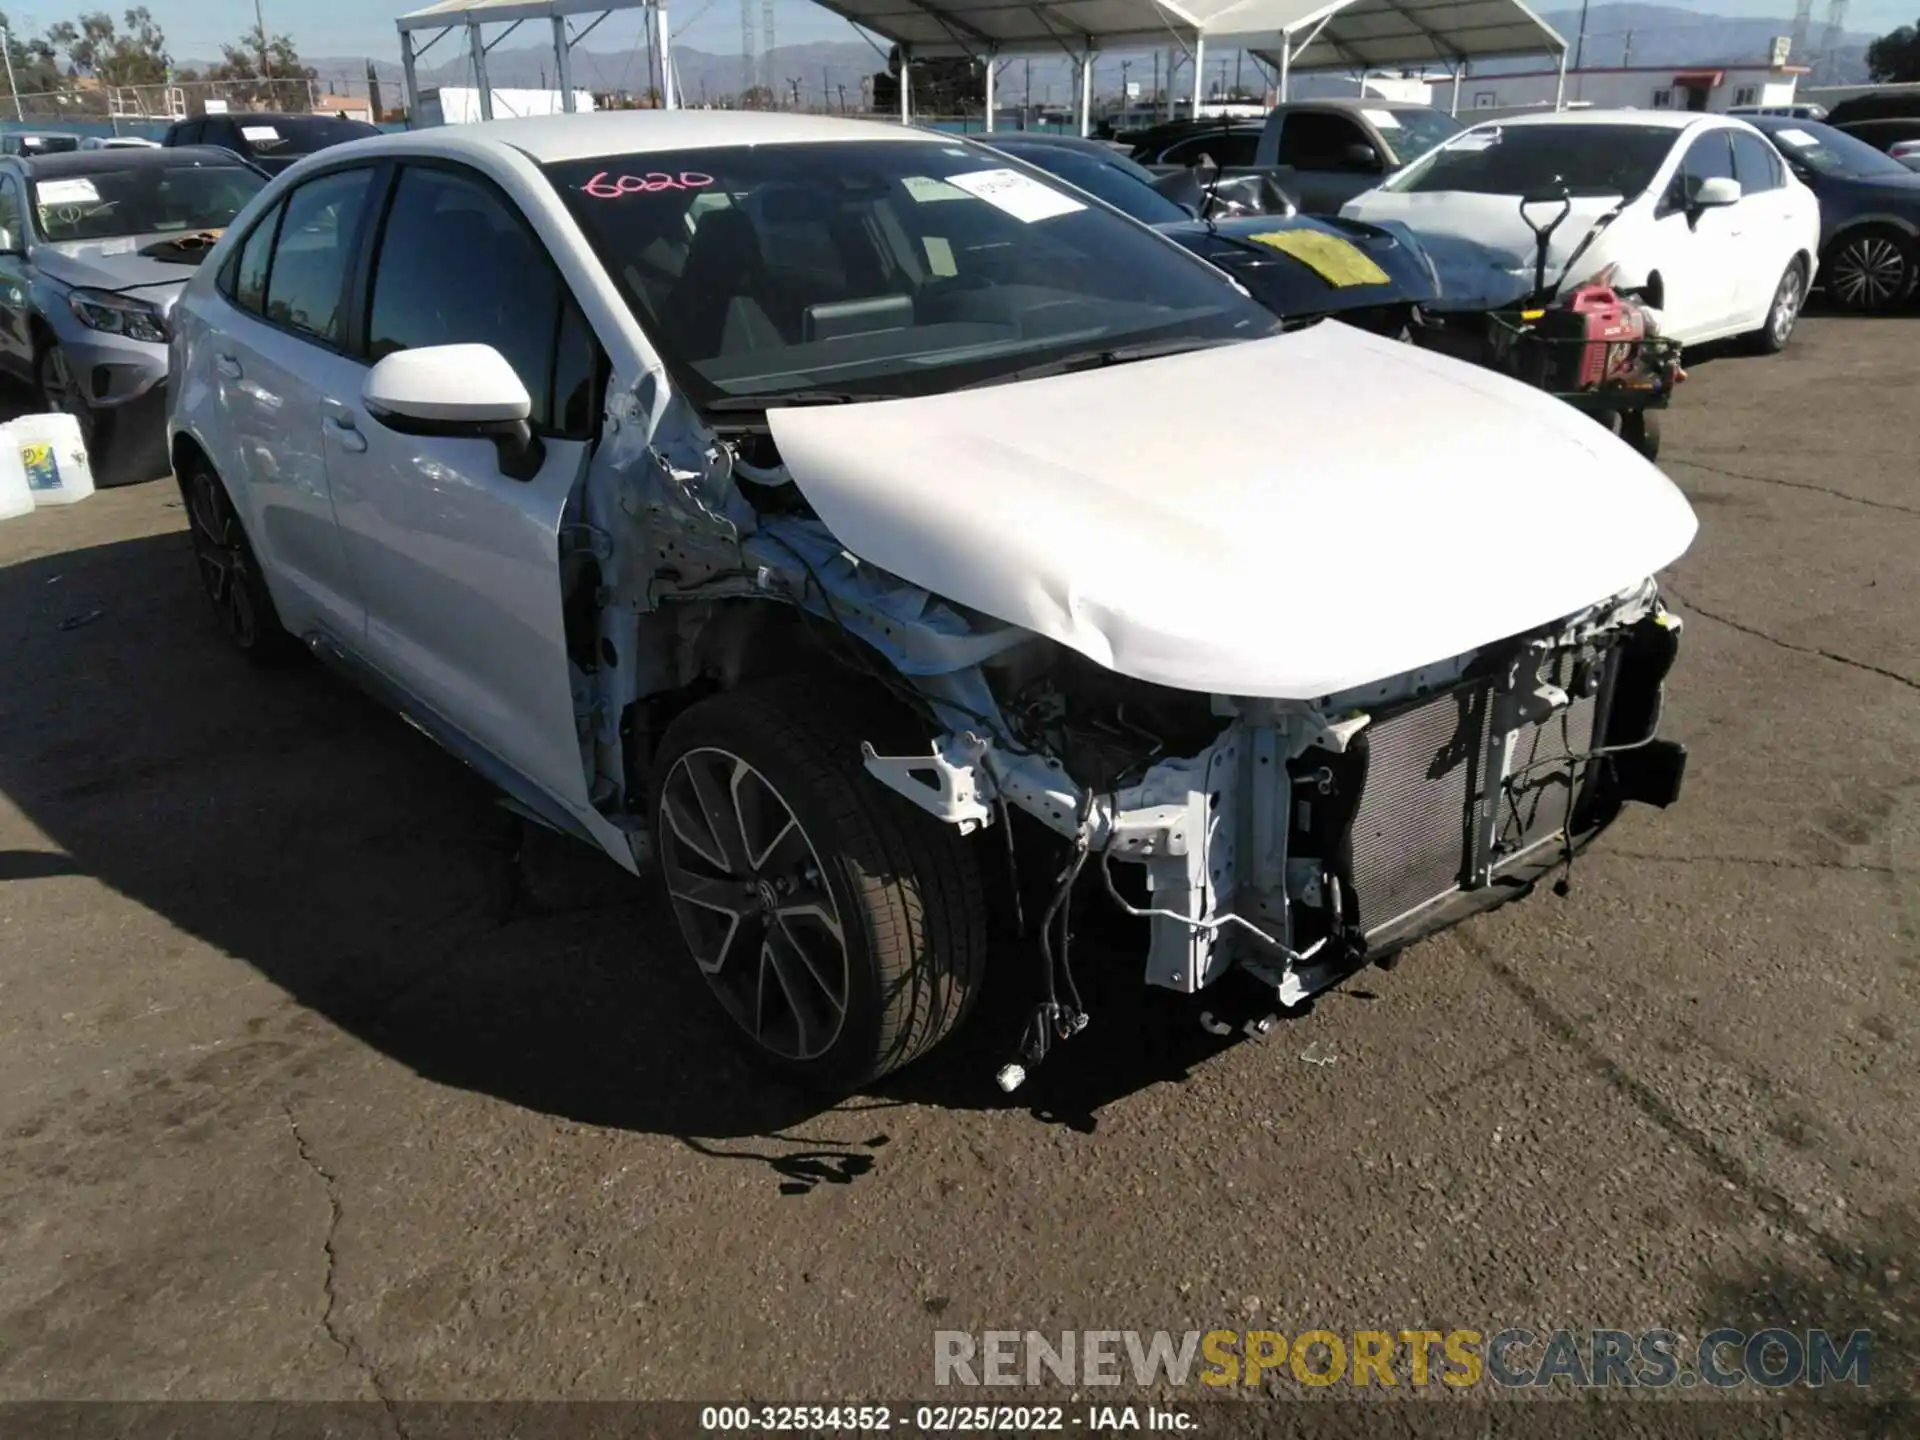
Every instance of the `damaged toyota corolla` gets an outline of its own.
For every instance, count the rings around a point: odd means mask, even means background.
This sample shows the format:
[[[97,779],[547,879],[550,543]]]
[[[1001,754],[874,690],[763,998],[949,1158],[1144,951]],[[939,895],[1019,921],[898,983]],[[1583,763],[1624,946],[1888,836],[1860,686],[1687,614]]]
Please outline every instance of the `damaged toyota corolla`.
[[[1671,803],[1685,751],[1656,735],[1679,630],[1650,577],[1688,547],[1697,522],[1675,486],[1600,426],[1522,384],[1329,321],[1287,334],[1224,273],[1046,174],[951,136],[826,118],[688,112],[532,119],[389,136],[330,149],[277,178],[229,231],[176,310],[170,435],[201,578],[234,643],[259,660],[308,649],[352,672],[538,819],[661,876],[685,949],[757,1052],[819,1082],[861,1084],[927,1053],[968,1014],[993,950],[1000,983],[1031,990],[1030,1024],[1004,1085],[1084,1022],[1064,943],[1078,900],[1144,919],[1144,983],[1188,995],[1240,974],[1284,1007],[1553,871],[1629,802]]]

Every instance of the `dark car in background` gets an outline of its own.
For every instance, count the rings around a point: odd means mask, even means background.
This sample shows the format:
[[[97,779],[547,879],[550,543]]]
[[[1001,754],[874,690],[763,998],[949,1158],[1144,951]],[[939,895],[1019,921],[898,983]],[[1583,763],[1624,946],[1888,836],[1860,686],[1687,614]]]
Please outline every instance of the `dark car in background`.
[[[306,156],[329,147],[381,133],[373,124],[338,116],[245,112],[226,114],[212,114],[180,121],[170,127],[162,142],[167,147],[202,145],[216,146],[237,154],[269,175],[275,175]]]
[[[163,430],[173,303],[223,229],[265,184],[263,175],[223,149],[138,148],[71,151],[37,157],[0,157],[0,368],[35,387],[44,409],[72,414],[80,422],[98,484],[150,479],[168,470]]]
[[[1920,276],[1920,175],[1859,139],[1829,124],[1756,115],[1748,120],[1768,137],[1796,177],[1815,192],[1821,211],[1821,279],[1830,302],[1841,308],[1858,311],[1886,310],[1899,305],[1911,295]]]
[[[20,155],[31,156],[75,151],[82,148],[81,137],[75,134],[60,132],[10,132],[0,137],[0,155]]]
[[[1437,299],[1437,282],[1424,251],[1410,232],[1333,218],[1267,213],[1226,219],[1205,219],[1164,192],[1170,177],[1157,176],[1110,145],[1077,138],[1017,133],[979,137],[1004,153],[1053,174],[1163,234],[1233,276],[1262,305],[1289,321],[1303,323],[1331,315],[1363,328],[1398,337],[1413,323],[1415,308]],[[1205,204],[1205,194],[1195,187],[1195,203]]]

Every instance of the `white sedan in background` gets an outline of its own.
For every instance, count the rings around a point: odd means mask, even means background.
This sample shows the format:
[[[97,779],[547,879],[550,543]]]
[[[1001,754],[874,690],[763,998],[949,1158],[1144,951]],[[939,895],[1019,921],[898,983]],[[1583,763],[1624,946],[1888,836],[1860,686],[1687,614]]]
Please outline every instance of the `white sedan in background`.
[[[1546,199],[1564,195],[1572,208],[1551,237],[1546,276],[1570,288],[1613,268],[1616,287],[1637,292],[1660,312],[1661,332],[1690,345],[1740,335],[1766,351],[1778,351],[1791,334],[1817,267],[1820,216],[1815,195],[1790,174],[1764,136],[1745,122],[1727,116],[1651,111],[1579,112],[1528,115],[1475,125],[1342,209],[1342,216],[1369,222],[1402,221],[1431,244],[1445,280],[1482,293],[1462,298],[1510,304],[1531,282],[1537,243],[1520,206],[1524,198],[1535,222],[1550,220],[1559,207]]]

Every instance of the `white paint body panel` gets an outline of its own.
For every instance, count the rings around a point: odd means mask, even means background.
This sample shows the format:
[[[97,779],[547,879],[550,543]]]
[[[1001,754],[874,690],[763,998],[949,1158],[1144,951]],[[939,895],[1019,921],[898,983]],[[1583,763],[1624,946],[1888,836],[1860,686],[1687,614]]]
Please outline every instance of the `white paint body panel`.
[[[1565,275],[1567,288],[1587,281],[1614,265],[1617,285],[1639,287],[1657,273],[1662,280],[1662,333],[1690,345],[1755,331],[1765,323],[1780,279],[1796,255],[1818,264],[1819,204],[1809,189],[1788,175],[1780,188],[1744,196],[1732,205],[1707,209],[1693,217],[1662,207],[1688,147],[1706,131],[1751,128],[1716,117],[1682,118],[1653,112],[1570,112],[1563,115],[1517,117],[1470,129],[1549,125],[1653,124],[1674,130],[1674,146],[1650,186],[1614,219]],[[1406,193],[1380,186],[1344,205],[1342,216],[1372,223],[1401,222],[1430,244],[1445,280],[1481,271],[1489,286],[1474,297],[1510,304],[1496,286],[1500,269],[1531,282],[1538,244],[1520,212],[1520,196],[1447,191]],[[1569,214],[1552,235],[1546,277],[1557,280],[1594,224],[1621,201],[1614,197],[1575,197]],[[1557,207],[1543,204],[1534,211],[1536,219],[1549,220]]]
[[[851,552],[934,592],[1056,640],[1123,675],[1187,690],[1276,698],[1316,698],[1404,672],[1558,619],[1635,584],[1684,553],[1698,526],[1687,501],[1665,476],[1594,421],[1540,391],[1443,357],[1330,322],[1291,335],[1158,360],[921,399],[778,411],[770,419],[786,467],[823,520]]]

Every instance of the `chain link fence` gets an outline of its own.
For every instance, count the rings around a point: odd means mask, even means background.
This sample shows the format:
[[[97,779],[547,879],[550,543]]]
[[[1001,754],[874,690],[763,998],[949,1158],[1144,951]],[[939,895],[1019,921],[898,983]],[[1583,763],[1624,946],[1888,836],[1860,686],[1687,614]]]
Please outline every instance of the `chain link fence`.
[[[208,113],[255,111],[306,113],[316,110],[326,113],[349,106],[365,108],[365,100],[325,96],[319,81],[303,79],[187,81],[164,84],[114,86],[94,84],[78,84],[57,90],[0,95],[0,119],[54,126],[80,124],[92,127],[113,122],[164,123]]]

